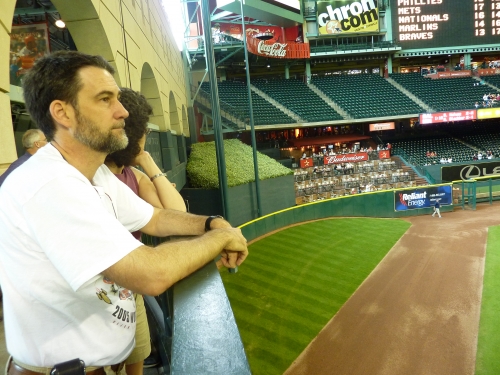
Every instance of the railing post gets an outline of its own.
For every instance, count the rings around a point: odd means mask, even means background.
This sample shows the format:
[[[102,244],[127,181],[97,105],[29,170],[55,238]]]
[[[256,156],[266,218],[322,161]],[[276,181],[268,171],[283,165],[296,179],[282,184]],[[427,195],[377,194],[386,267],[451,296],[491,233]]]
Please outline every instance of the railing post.
[[[173,299],[173,331],[171,375],[251,375],[250,369],[236,323],[218,270],[214,262],[210,263],[178,283],[174,286]]]
[[[489,200],[491,206],[493,201],[492,182],[492,178],[490,178],[488,179],[489,183]]]

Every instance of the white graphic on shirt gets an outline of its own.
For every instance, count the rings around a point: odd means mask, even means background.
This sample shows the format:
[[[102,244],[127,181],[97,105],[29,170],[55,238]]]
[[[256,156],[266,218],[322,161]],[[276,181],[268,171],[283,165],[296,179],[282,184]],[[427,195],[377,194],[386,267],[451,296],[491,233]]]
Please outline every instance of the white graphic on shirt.
[[[129,329],[134,326],[136,320],[135,301],[133,292],[116,284],[115,282],[103,276],[95,281],[96,296],[100,300],[109,305],[112,305],[114,310],[109,310],[112,316],[112,323],[126,329]]]

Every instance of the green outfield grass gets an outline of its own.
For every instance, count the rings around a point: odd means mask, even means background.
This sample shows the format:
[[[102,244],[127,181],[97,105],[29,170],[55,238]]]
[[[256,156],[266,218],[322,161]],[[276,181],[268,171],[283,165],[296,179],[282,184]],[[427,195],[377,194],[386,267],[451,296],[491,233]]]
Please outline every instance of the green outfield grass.
[[[396,219],[349,218],[319,221],[292,227],[260,240],[250,246],[250,255],[237,274],[221,273],[231,303],[253,374],[281,375],[334,315],[411,225],[407,221]]]
[[[500,301],[499,293],[500,289],[500,257],[500,226],[489,228],[486,255],[485,271],[484,278],[478,344],[476,363],[476,375],[496,375],[500,374]]]

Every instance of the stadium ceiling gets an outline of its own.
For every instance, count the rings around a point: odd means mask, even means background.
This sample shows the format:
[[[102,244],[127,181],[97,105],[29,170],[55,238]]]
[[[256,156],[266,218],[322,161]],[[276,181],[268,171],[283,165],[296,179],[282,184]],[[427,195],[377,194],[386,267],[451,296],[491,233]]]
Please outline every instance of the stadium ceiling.
[[[39,23],[47,23],[48,30],[50,41],[51,52],[59,50],[76,50],[76,47],[67,28],[59,29],[54,23],[61,18],[59,12],[50,0],[17,0],[16,3],[12,24],[17,26],[34,24]]]
[[[270,3],[262,0],[245,0],[243,7],[243,12],[246,17],[266,23],[274,26],[287,27],[295,26],[303,23],[303,17],[301,12],[298,13]],[[215,13],[215,9],[212,15],[212,21],[225,22],[237,22],[241,23],[241,4],[240,0],[217,0],[216,6],[219,11]],[[237,15],[239,15],[239,21]]]

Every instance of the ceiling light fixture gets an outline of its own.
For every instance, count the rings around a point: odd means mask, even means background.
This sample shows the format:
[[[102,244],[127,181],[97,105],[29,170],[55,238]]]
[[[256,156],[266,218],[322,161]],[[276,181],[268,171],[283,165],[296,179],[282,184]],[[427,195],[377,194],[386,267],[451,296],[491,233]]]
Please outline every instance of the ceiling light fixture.
[[[56,26],[61,29],[65,28],[66,27],[65,22],[60,19],[59,19],[55,21],[55,26]]]

